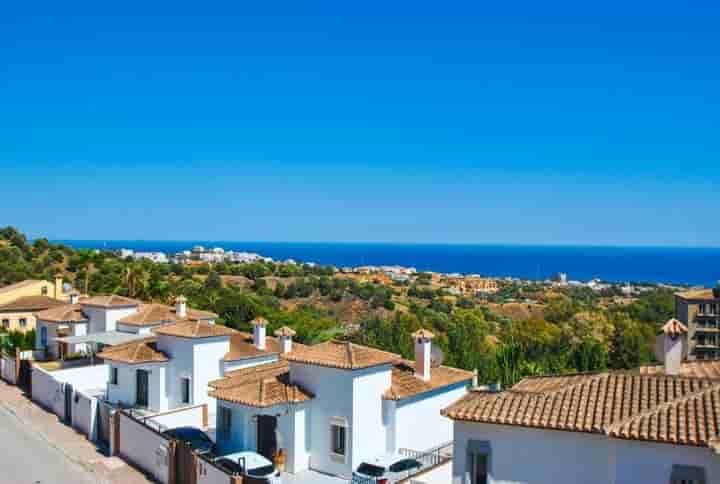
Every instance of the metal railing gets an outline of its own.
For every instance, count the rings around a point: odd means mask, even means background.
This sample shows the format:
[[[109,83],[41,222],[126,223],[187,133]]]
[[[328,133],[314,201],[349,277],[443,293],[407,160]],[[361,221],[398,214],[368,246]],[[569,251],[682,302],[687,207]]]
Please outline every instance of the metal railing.
[[[453,455],[453,442],[451,441],[424,451],[418,451],[410,449],[402,448],[398,451],[401,455],[418,460],[423,465],[420,471],[441,465],[451,460]]]

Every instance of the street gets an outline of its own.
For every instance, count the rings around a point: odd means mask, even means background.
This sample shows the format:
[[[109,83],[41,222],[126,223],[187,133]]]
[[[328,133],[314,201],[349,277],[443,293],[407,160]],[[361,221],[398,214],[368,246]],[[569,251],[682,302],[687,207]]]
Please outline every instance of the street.
[[[70,460],[58,449],[53,446],[29,427],[25,426],[17,417],[0,406],[0,481],[4,484],[12,484],[93,483],[97,482],[95,475]]]

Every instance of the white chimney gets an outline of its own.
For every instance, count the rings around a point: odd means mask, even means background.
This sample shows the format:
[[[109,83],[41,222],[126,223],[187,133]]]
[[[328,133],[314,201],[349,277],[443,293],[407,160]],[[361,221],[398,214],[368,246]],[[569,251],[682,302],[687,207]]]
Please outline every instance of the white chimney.
[[[254,319],[251,323],[254,329],[253,333],[254,339],[254,343],[255,347],[259,350],[266,350],[266,329],[268,321],[263,318],[258,317]]]
[[[415,341],[415,376],[425,381],[429,381],[431,377],[431,341],[434,337],[433,333],[427,330],[421,329],[411,335]]]
[[[176,307],[176,314],[178,319],[182,319],[186,318],[187,314],[187,300],[184,296],[180,295],[175,299]]]
[[[663,335],[663,361],[665,374],[670,375],[676,375],[680,373],[682,364],[687,348],[687,328],[681,322],[676,319],[671,319],[662,327]]]
[[[275,331],[275,336],[279,338],[280,352],[282,354],[288,353],[292,351],[292,339],[296,332],[289,327],[285,326]]]
[[[79,301],[79,293],[76,291],[72,291],[69,295],[69,303],[72,304],[77,304]]]

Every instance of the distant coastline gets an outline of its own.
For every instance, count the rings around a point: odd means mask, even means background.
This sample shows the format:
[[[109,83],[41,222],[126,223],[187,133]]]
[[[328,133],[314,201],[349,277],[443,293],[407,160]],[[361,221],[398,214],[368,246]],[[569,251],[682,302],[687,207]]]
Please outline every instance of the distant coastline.
[[[431,271],[447,273],[478,274],[496,277],[511,277],[534,280],[545,279],[558,272],[566,272],[571,279],[586,281],[596,278],[612,282],[661,283],[712,286],[720,277],[720,248],[643,247],[556,246],[402,244],[394,243],[248,242],[203,241],[52,240],[76,248],[116,250],[123,248],[139,251],[154,251],[172,254],[200,245],[207,247],[221,247],[227,250],[254,252],[277,260],[293,259],[299,262],[308,262],[339,267],[354,267],[366,265],[397,265],[416,268],[420,271]]]

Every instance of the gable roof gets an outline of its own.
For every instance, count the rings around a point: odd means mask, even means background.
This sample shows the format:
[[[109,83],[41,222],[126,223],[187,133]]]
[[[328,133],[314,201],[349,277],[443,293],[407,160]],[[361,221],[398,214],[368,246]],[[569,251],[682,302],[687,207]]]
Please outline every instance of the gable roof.
[[[205,338],[221,336],[230,336],[238,332],[237,331],[223,325],[213,324],[203,320],[199,321],[183,320],[163,325],[152,329],[156,334],[186,338]]]
[[[4,312],[17,311],[39,311],[67,304],[66,302],[42,295],[37,295],[35,296],[27,296],[18,298],[0,306],[0,311]]]
[[[311,346],[300,347],[285,355],[286,359],[290,361],[334,368],[351,370],[360,369],[392,363],[400,359],[400,355],[348,342],[334,340]]]
[[[47,282],[42,280],[27,279],[19,282],[0,287],[0,293],[10,292],[17,289],[33,285],[38,283]]]
[[[473,377],[473,373],[465,370],[444,366],[432,368],[429,381],[425,381],[415,376],[414,367],[415,361],[403,360],[394,365],[392,369],[392,381],[391,388],[384,393],[383,398],[387,400],[401,400],[459,383],[471,381]]]
[[[280,404],[293,403],[298,403],[311,400],[314,395],[297,385],[291,384],[289,380],[289,371],[287,362],[281,361],[274,363],[236,370],[228,374],[225,378],[208,383],[214,390],[210,391],[209,395],[217,399],[254,407],[266,407]]]
[[[709,300],[707,301],[717,300],[718,298],[714,297],[713,289],[693,289],[695,290],[690,290],[676,293],[675,295],[681,299],[688,300]]]
[[[629,372],[607,372],[553,377],[535,377],[525,379],[506,392],[491,392],[474,390],[440,412],[445,416],[456,420],[600,434],[618,438],[688,445],[705,446],[710,445],[710,439],[718,436],[720,407],[720,382],[706,379],[677,377],[662,375],[646,375]]]
[[[80,304],[90,306],[95,306],[108,308],[119,307],[138,306],[141,302],[135,299],[130,298],[114,294],[110,295],[100,295],[87,298],[80,301]]]
[[[98,357],[106,360],[130,364],[144,363],[165,362],[170,359],[165,354],[156,349],[156,338],[151,337],[145,339],[133,341],[128,343],[107,347],[97,354]]]
[[[713,359],[711,360],[695,360],[682,362],[678,376],[690,378],[720,379],[720,359]],[[641,374],[651,375],[664,374],[665,370],[664,365],[646,365],[639,368]]]
[[[75,322],[85,322],[89,320],[82,311],[82,308],[80,304],[63,304],[63,305],[50,308],[36,313],[36,318],[43,321],[56,323]]]
[[[142,326],[174,322],[180,320],[177,316],[176,307],[155,303],[142,303],[138,308],[138,312],[132,314],[119,319],[118,322],[123,324],[135,326]],[[187,313],[184,319],[193,321],[202,320],[211,320],[219,317],[215,313],[187,308]]]

